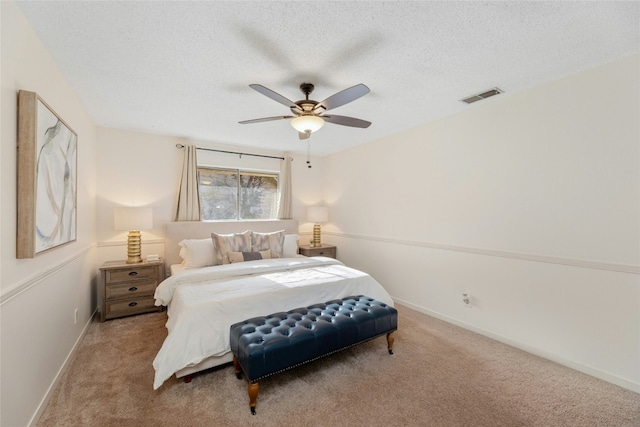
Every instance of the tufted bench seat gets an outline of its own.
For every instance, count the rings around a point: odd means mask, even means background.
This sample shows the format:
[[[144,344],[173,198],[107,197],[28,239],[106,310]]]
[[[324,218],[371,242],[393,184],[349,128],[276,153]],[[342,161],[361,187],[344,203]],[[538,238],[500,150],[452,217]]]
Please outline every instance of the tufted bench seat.
[[[230,341],[236,375],[240,378],[243,371],[249,382],[248,389],[251,413],[255,415],[255,408],[259,389],[258,381],[263,378],[386,334],[389,354],[393,354],[393,333],[397,328],[397,310],[388,305],[365,296],[352,296],[293,310],[250,319],[235,324],[230,327]]]

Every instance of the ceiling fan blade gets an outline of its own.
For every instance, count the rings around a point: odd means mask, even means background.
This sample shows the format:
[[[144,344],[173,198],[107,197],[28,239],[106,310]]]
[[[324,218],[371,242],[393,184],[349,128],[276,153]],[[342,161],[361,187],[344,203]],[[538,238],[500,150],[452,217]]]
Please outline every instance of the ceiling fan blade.
[[[363,128],[368,128],[371,124],[371,122],[364,120],[345,116],[333,115],[322,115],[321,118],[330,123],[346,126],[352,127]]]
[[[264,122],[269,121],[270,121],[293,118],[295,116],[273,116],[275,117],[270,117],[254,119],[242,121],[238,122],[241,124],[247,124]]]
[[[365,95],[371,91],[365,84],[359,84],[341,91],[327,98],[316,105],[314,111],[320,112],[336,108],[353,101]]]
[[[302,140],[309,139],[310,135],[310,133],[306,132],[299,132],[299,139]]]
[[[286,106],[297,110],[302,111],[294,102],[283,96],[259,84],[250,84],[249,86],[255,90],[268,97]]]

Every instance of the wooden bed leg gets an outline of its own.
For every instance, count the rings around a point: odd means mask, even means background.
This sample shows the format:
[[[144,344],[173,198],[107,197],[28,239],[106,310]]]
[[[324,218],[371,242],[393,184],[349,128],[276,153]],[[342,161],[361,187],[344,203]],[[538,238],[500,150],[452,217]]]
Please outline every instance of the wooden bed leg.
[[[241,379],[242,375],[242,371],[239,363],[236,356],[234,354],[233,361],[236,377],[239,379]]]
[[[258,382],[250,382],[248,386],[248,391],[250,402],[250,407],[251,413],[252,415],[256,415],[256,406],[257,398],[259,391],[259,386]]]
[[[394,332],[396,331],[394,331],[387,334],[388,350],[389,354],[393,354],[394,335]]]
[[[190,383],[192,379],[192,376],[190,375],[186,375],[184,378],[184,382],[186,383]]]

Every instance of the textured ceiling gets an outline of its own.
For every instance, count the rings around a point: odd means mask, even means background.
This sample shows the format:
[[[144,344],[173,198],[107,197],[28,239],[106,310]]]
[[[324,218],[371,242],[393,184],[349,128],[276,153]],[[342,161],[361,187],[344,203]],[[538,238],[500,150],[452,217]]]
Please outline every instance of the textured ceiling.
[[[304,81],[317,86],[311,98],[319,101],[347,87],[363,82],[372,90],[367,96],[331,111],[374,122],[367,130],[328,124],[310,138],[313,155],[329,154],[493,101],[487,100],[467,106],[459,99],[496,86],[506,91],[501,98],[640,51],[640,2],[333,2],[329,1],[261,2],[220,1],[108,2],[86,1],[62,2],[25,2],[17,3],[98,125],[180,136],[193,139],[295,152],[306,152],[306,143],[299,140],[288,120],[242,125],[237,121],[288,114],[290,110],[248,87],[257,82],[295,101],[304,98],[298,87]]]

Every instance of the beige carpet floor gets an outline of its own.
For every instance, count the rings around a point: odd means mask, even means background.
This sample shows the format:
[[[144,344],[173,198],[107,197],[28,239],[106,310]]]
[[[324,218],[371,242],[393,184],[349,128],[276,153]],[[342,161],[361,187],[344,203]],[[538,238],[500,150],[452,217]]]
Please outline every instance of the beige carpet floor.
[[[154,373],[152,362],[166,335],[166,313],[154,313],[92,324],[42,416],[37,426],[331,426],[545,426],[640,426],[640,395],[406,308],[399,305],[399,329],[396,335],[394,356],[387,353],[385,338],[379,338],[312,363],[265,379],[261,383],[256,416],[249,414],[246,379],[237,380],[231,365],[215,368],[194,377],[190,384],[172,377],[156,392],[152,387]]]

